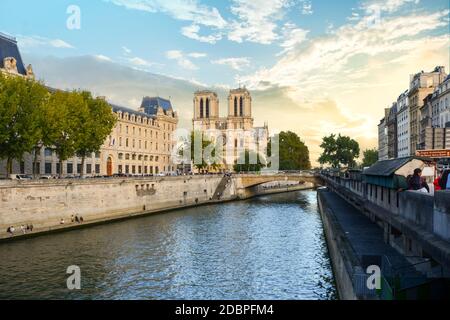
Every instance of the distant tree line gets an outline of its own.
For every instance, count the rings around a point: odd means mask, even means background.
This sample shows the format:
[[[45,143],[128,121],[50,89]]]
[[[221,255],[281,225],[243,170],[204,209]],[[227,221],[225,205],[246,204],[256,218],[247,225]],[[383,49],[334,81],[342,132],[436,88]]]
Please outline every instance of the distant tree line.
[[[86,157],[95,152],[99,152],[102,145],[107,137],[111,132],[117,120],[110,106],[105,100],[93,97],[89,91],[70,91],[50,90],[40,82],[17,76],[7,76],[0,73],[0,160],[6,159],[6,173],[12,173],[12,165],[13,159],[22,160],[26,153],[34,153],[33,174],[36,169],[36,157],[44,146],[53,149],[59,159],[60,163],[76,155],[82,158],[83,165]]]

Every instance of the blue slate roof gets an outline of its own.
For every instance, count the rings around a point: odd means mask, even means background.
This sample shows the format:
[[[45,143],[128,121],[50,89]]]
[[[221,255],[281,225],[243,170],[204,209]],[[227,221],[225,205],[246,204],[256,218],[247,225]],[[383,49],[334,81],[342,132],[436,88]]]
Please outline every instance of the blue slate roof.
[[[133,114],[133,115],[138,116],[151,118],[155,117],[153,115],[137,111],[133,109],[113,104],[110,103],[110,104],[112,108],[113,112],[118,112],[120,111],[124,113]]]
[[[160,107],[166,112],[172,110],[172,106],[170,100],[165,99],[158,97],[144,97],[141,106],[144,110],[144,112],[150,115],[156,115],[159,106]]]
[[[19,73],[23,75],[26,75],[26,69],[23,63],[23,61],[18,48],[16,40],[0,33],[0,68],[4,68],[4,59],[8,57],[12,57],[16,59],[17,67]]]

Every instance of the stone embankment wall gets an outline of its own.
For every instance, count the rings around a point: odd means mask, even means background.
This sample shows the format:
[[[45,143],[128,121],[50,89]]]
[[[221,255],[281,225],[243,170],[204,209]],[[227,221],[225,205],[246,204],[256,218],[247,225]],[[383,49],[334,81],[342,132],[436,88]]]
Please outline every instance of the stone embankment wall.
[[[62,228],[79,227],[80,223],[72,223],[72,216],[78,216],[83,218],[83,225],[124,218],[156,212],[214,202],[212,198],[223,176],[184,176],[182,177],[163,177],[126,179],[82,180],[45,180],[29,182],[5,181],[0,182],[0,239],[12,237],[6,231],[9,226],[14,226],[16,236],[23,235],[20,226],[33,225],[33,234]],[[218,202],[236,199],[236,189],[234,180],[230,178]]]
[[[0,240],[13,238],[7,231],[8,227],[15,226],[14,237],[28,236],[40,233],[70,228],[75,228],[103,222],[187,207],[248,198],[259,195],[309,189],[315,186],[309,183],[295,186],[265,189],[260,186],[249,188],[245,188],[241,186],[237,178],[218,176],[195,176],[161,177],[126,179],[116,178],[112,179],[13,181],[0,181]],[[24,233],[20,230],[21,226],[33,225],[33,231]],[[82,223],[72,222],[72,218],[77,216],[84,218]]]

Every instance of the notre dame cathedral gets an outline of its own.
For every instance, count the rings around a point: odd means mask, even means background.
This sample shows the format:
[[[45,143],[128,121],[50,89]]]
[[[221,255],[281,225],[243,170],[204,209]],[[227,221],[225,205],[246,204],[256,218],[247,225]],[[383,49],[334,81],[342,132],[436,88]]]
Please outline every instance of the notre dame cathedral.
[[[228,97],[228,112],[226,117],[220,117],[219,99],[217,93],[208,90],[195,92],[194,99],[194,109],[193,126],[195,131],[202,131],[214,141],[220,133],[222,136],[224,146],[223,169],[231,170],[238,159],[245,150],[254,151],[264,156],[267,147],[269,136],[268,127],[266,123],[261,127],[254,127],[254,120],[252,116],[252,98],[250,92],[245,88],[239,88],[230,91]]]

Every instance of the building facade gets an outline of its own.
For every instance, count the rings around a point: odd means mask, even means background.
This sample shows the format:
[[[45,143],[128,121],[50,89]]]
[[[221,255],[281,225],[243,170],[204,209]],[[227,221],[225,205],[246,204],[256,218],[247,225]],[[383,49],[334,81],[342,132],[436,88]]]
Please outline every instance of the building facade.
[[[433,127],[445,128],[450,126],[449,121],[450,123],[450,75],[444,81],[444,82],[439,85],[436,90],[433,94],[431,101],[432,105],[433,118]]]
[[[378,126],[378,157],[380,161],[387,160],[388,160],[388,139],[386,121],[386,117],[380,121],[380,122]]]
[[[410,113],[409,106],[408,91],[406,91],[400,95],[397,100],[397,132],[398,158],[407,157],[411,155],[410,151],[409,130],[410,125],[409,122],[409,117]]]
[[[176,171],[175,166],[172,161],[172,150],[176,144],[173,140],[173,132],[177,129],[178,115],[173,109],[170,101],[159,97],[144,97],[140,109],[136,110],[111,104],[111,108],[118,120],[115,127],[104,143],[99,152],[86,159],[83,166],[81,158],[75,157],[63,162],[61,167],[57,156],[50,146],[43,147],[36,157],[32,154],[25,154],[22,161],[13,161],[13,173],[47,175],[79,175],[83,172],[88,176],[93,175],[134,174],[134,175],[155,174]],[[0,34],[0,71],[10,76],[19,76],[34,78],[34,74],[31,66],[25,68],[15,40]],[[6,174],[6,161],[0,161],[0,174]],[[35,162],[35,170],[32,169]]]
[[[202,131],[211,137],[213,141],[221,134],[224,146],[222,169],[232,169],[243,150],[259,151],[266,150],[269,136],[268,127],[266,123],[263,127],[254,127],[254,120],[252,116],[252,98],[250,92],[245,88],[230,90],[227,100],[228,104],[227,117],[220,117],[219,99],[217,93],[208,90],[195,92],[193,101],[194,107],[193,128],[197,131]]]
[[[388,154],[388,159],[394,159],[398,157],[398,148],[397,125],[397,103],[395,102],[391,108],[390,107],[389,112],[386,123],[387,131]]]
[[[415,154],[420,147],[420,144],[424,142],[420,140],[421,135],[421,110],[424,106],[424,100],[428,95],[433,93],[439,84],[441,84],[447,76],[445,72],[445,68],[441,66],[437,66],[432,72],[420,72],[411,77],[409,93],[410,113],[410,148],[411,154]]]

